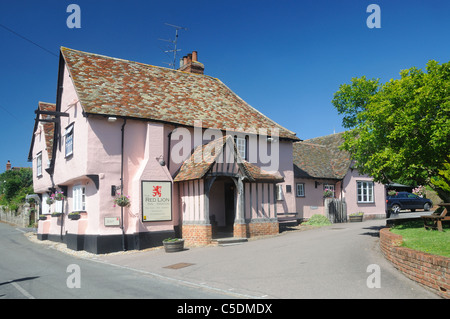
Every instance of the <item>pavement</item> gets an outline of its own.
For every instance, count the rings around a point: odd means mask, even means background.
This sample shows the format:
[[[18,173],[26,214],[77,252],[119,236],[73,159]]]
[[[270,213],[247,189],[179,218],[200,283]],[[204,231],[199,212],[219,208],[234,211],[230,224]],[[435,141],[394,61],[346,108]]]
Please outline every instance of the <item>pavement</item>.
[[[386,220],[370,220],[358,223],[346,223],[305,230],[288,231],[274,237],[252,240],[241,244],[223,247],[192,247],[176,253],[167,253],[162,249],[152,249],[147,251],[127,252],[94,256],[92,260],[122,268],[135,270],[144,274],[180,284],[221,293],[240,298],[315,298],[324,299],[328,298],[379,299],[390,298],[394,299],[435,298],[439,297],[403,275],[386,260],[379,249],[379,230],[386,226]],[[380,288],[370,288],[368,282],[374,268],[379,269]]]

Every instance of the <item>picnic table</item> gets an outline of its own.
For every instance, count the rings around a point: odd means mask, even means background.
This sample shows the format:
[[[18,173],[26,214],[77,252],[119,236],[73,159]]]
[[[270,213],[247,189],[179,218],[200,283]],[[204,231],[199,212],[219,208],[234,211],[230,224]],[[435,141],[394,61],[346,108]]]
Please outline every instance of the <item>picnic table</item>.
[[[438,229],[436,230],[441,231],[443,230],[442,226],[442,222],[445,221],[450,221],[450,215],[448,215],[448,210],[450,207],[450,203],[443,203],[439,204],[440,208],[430,215],[424,215],[420,217],[424,220],[424,225],[425,229]]]

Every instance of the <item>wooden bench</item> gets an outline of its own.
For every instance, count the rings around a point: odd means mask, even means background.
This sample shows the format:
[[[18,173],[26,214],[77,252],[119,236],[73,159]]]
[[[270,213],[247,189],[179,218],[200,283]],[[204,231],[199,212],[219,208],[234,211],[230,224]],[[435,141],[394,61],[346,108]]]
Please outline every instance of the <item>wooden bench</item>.
[[[442,222],[445,221],[450,221],[450,215],[448,215],[448,208],[450,208],[450,203],[442,203],[444,204],[439,204],[440,208],[437,209],[433,214],[429,215],[424,215],[420,217],[424,220],[424,225],[425,229],[438,229],[436,230],[441,231],[443,230],[442,226]]]
[[[297,226],[299,223],[298,213],[294,212],[296,213],[278,213],[277,215],[278,221],[280,226]]]

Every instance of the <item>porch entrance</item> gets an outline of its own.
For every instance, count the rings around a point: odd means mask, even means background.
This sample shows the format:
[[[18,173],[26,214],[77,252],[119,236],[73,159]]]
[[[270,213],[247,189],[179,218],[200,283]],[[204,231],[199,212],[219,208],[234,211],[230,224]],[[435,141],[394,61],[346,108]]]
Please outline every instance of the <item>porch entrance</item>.
[[[211,187],[209,198],[209,217],[212,227],[212,238],[220,238],[233,237],[234,225],[236,214],[236,185],[233,179],[230,177],[218,176],[215,180]]]

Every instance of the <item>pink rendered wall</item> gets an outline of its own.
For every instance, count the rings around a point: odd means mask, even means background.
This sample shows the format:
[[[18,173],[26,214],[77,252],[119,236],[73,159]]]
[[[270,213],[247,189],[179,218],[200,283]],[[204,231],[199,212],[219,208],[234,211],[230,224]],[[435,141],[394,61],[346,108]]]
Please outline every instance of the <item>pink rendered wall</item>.
[[[295,184],[300,183],[304,183],[304,187],[305,197],[296,197],[297,212],[299,213],[299,218],[309,218],[315,214],[320,214],[324,215],[324,200],[323,196],[324,190],[324,184],[335,184],[335,198],[341,199],[341,182],[334,180],[318,180],[317,182],[319,183],[316,188],[316,180],[310,179],[299,179],[295,179]],[[296,184],[293,188],[294,195],[296,195]]]
[[[344,179],[343,186],[344,186],[343,195],[345,198],[347,205],[347,210],[348,214],[359,212],[364,212],[365,217],[371,218],[376,216],[381,217],[385,217],[385,199],[386,201],[385,192],[385,188],[383,184],[378,183],[374,183],[374,203],[357,203],[357,181],[372,181],[371,177],[364,175],[360,175],[356,169],[352,170],[354,171],[350,170]]]
[[[46,140],[43,127],[40,123],[35,133],[35,137],[32,155],[33,155],[32,163],[33,173],[33,187],[35,193],[42,193],[48,190],[48,185],[51,185],[50,175],[45,172],[46,167],[49,160],[48,152],[51,154],[52,150],[46,148]],[[42,151],[42,175],[38,177],[37,174],[37,154]]]
[[[292,142],[285,142],[281,141],[279,148],[280,157],[279,155],[279,173],[284,177],[285,181],[281,183],[282,187],[282,200],[277,200],[277,213],[292,213],[296,212],[296,207],[295,188],[293,167]],[[286,185],[291,185],[291,191],[289,194],[286,190]]]

